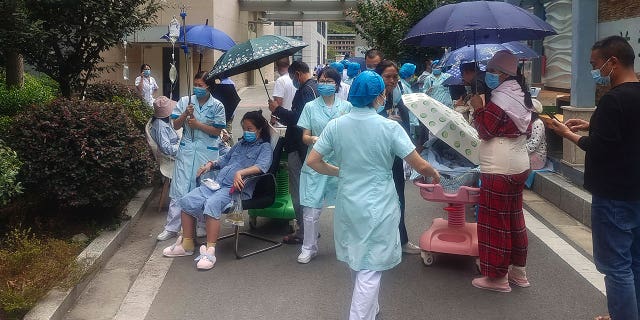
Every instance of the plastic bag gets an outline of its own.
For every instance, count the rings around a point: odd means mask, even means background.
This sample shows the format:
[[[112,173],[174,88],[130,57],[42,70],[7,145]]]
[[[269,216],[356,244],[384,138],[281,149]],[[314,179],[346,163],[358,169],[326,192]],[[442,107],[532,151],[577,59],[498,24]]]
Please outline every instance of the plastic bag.
[[[242,206],[241,192],[232,192],[235,190],[232,188],[230,192],[232,193],[232,207],[231,212],[227,214],[225,219],[225,223],[238,226],[244,226],[245,215]]]

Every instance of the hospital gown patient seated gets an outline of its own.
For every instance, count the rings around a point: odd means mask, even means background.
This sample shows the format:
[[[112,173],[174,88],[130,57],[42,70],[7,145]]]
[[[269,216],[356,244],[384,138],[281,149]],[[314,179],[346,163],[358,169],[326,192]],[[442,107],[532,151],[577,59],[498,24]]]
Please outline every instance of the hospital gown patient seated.
[[[193,228],[196,218],[205,219],[207,235],[207,246],[200,247],[200,255],[196,260],[198,269],[205,270],[211,269],[215,263],[215,244],[219,234],[221,214],[230,206],[233,192],[241,192],[242,199],[247,199],[251,197],[255,186],[255,180],[245,183],[246,176],[268,172],[272,159],[272,149],[270,143],[270,134],[267,122],[258,110],[246,113],[241,122],[244,131],[243,138],[237,143],[223,156],[216,161],[210,161],[198,170],[198,176],[212,169],[220,169],[215,180],[203,180],[202,185],[191,191],[178,201],[182,210],[181,220],[183,228],[183,236],[178,238],[175,244],[163,250],[163,255],[169,257],[175,257],[192,255],[194,250]]]

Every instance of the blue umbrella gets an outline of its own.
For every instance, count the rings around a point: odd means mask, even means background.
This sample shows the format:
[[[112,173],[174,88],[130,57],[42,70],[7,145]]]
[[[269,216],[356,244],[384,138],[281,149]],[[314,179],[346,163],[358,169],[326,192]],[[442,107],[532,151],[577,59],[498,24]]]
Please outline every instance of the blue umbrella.
[[[460,64],[454,64],[445,72],[451,75],[450,77],[445,80],[442,84],[445,86],[458,85],[462,85],[463,81],[462,76],[460,70]],[[478,67],[481,71],[485,71],[486,69],[486,64],[482,62],[478,62]]]
[[[441,61],[441,65],[444,66],[458,65],[463,63],[479,61],[486,61],[492,58],[495,53],[502,50],[508,50],[520,59],[529,59],[539,57],[537,53],[527,46],[517,41],[510,42],[499,44],[477,44],[474,52],[474,46],[465,46],[448,53]]]
[[[189,44],[196,45],[207,48],[220,50],[221,51],[227,51],[236,44],[227,34],[222,31],[207,25],[186,25],[187,43]],[[180,30],[180,35],[177,42],[184,42],[184,33],[182,27]],[[168,39],[168,35],[165,35],[161,38]]]
[[[523,40],[537,40],[556,33],[552,26],[522,8],[500,1],[473,1],[446,5],[436,9],[417,23],[407,34],[402,42],[419,46],[444,46],[461,47],[465,45],[485,43],[500,43]]]

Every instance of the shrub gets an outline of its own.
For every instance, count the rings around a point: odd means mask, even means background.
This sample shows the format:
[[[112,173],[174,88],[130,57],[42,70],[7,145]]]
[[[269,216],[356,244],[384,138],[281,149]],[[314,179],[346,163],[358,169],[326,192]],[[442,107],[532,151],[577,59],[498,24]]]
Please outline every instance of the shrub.
[[[88,85],[87,88],[85,98],[91,100],[102,102],[113,102],[122,106],[133,121],[137,128],[144,132],[144,127],[153,114],[153,109],[147,106],[143,99],[140,98],[133,89],[125,85],[112,81],[105,80]]]
[[[12,131],[11,145],[24,162],[21,172],[21,180],[29,191],[41,195],[61,207],[79,207],[112,208],[121,205],[151,180],[154,164],[144,135],[134,128],[133,124],[122,107],[116,104],[63,99],[58,99],[45,106],[34,106],[17,116]]]
[[[14,196],[22,192],[22,188],[19,182],[16,181],[16,176],[18,173],[22,164],[19,160],[15,151],[6,146],[2,140],[0,140],[0,206],[4,206]]]
[[[51,289],[60,285],[72,285],[81,276],[81,269],[75,258],[81,250],[78,245],[55,239],[49,238],[42,239],[38,238],[28,229],[14,229],[6,235],[0,246],[0,308],[5,312],[9,318],[19,319],[34,306],[38,299],[42,297]]]
[[[0,100],[0,115],[5,116],[14,116],[26,107],[35,104],[45,104],[50,102],[58,96],[59,89],[57,83],[47,76],[35,76],[28,74],[24,74],[24,86],[21,88],[14,88],[8,89],[4,82],[4,73],[0,71]]]
[[[7,137],[10,129],[13,124],[13,117],[9,116],[0,115],[0,137]]]
[[[127,86],[117,82],[108,80],[104,80],[90,84],[87,87],[85,95],[85,99],[92,100],[102,102],[111,102],[113,99],[113,97],[130,98],[137,98],[141,100],[134,90]]]
[[[153,109],[147,106],[144,100],[136,98],[126,98],[115,96],[112,100],[113,103],[122,106],[136,127],[142,132],[144,132],[146,124],[153,114]]]

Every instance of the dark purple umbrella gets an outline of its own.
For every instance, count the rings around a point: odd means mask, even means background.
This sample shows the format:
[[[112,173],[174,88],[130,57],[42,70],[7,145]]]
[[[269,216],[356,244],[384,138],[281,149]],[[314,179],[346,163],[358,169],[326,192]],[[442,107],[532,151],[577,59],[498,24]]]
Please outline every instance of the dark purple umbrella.
[[[417,23],[407,34],[402,42],[419,46],[449,46],[458,48],[467,45],[486,43],[500,43],[523,40],[537,40],[556,33],[552,26],[522,8],[500,1],[472,1],[446,5],[436,9]]]

